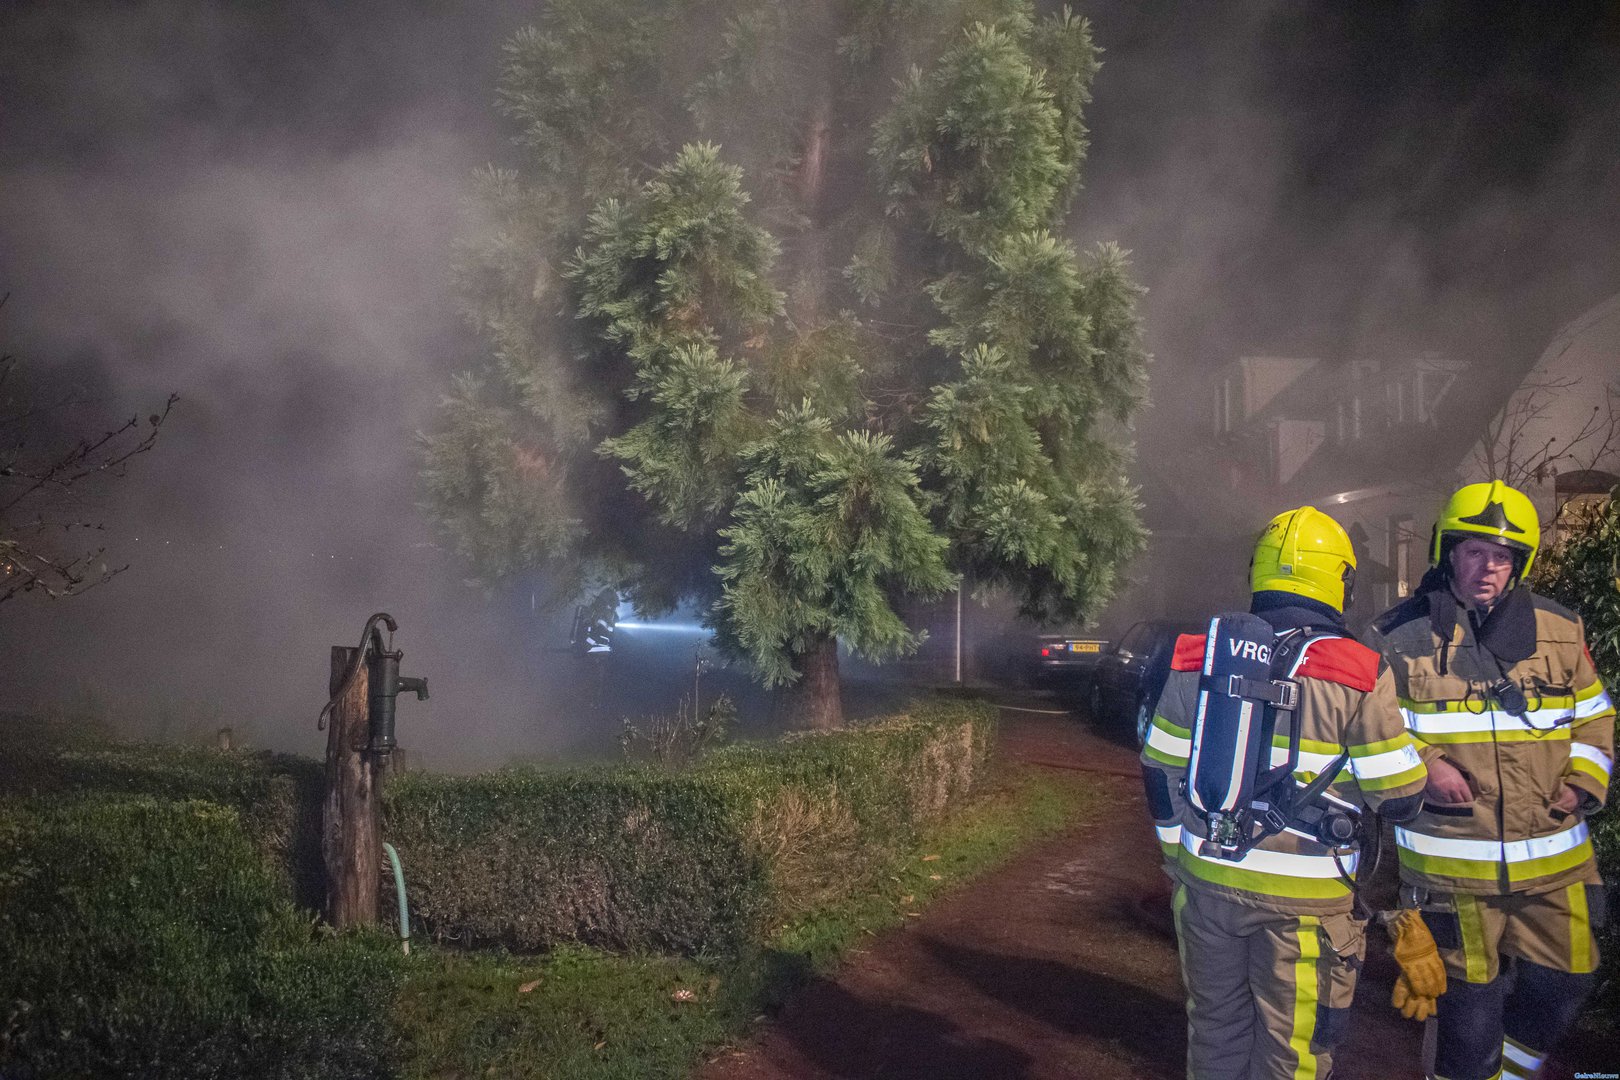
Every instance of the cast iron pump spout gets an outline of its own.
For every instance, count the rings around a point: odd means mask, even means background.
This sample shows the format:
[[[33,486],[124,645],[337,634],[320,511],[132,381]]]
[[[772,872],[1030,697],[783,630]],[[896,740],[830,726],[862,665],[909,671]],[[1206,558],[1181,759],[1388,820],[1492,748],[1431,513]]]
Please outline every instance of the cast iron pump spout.
[[[361,641],[340,688],[322,713],[320,726],[324,726],[326,714],[347,692],[357,674],[362,660],[367,664],[369,738],[366,749],[377,754],[388,754],[398,746],[394,736],[396,703],[398,694],[414,692],[420,701],[429,700],[427,678],[402,676],[398,673],[403,651],[389,649],[397,623],[389,614],[380,611],[367,621]],[[378,623],[388,626],[389,640],[385,646]]]
[[[373,753],[388,754],[397,746],[394,736],[396,700],[400,692],[415,692],[419,700],[428,700],[427,679],[400,676],[399,667],[403,654],[403,650],[374,649],[370,659],[368,700],[370,725],[370,742],[368,747]]]

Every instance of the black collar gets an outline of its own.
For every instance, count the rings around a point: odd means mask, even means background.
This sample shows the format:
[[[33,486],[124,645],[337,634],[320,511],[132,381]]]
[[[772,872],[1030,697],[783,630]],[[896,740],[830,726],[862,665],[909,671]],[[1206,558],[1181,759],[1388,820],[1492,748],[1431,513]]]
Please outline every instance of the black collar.
[[[1279,633],[1300,628],[1325,630],[1344,635],[1348,635],[1342,614],[1329,605],[1292,593],[1268,590],[1254,593],[1251,600],[1250,612],[1263,618]]]
[[[1476,612],[1469,611],[1469,620],[1477,641],[1500,662],[1510,665],[1534,656],[1537,644],[1534,596],[1526,586],[1510,587],[1481,619]],[[1451,589],[1448,575],[1436,567],[1426,572],[1415,594],[1427,602],[1431,627],[1446,647],[1450,645],[1461,606]]]

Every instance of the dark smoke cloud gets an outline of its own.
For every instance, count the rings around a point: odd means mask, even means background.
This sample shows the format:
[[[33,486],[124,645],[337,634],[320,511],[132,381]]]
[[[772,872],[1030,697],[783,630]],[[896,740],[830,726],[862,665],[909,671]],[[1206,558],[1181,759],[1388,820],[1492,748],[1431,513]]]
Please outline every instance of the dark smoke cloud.
[[[148,408],[174,389],[184,398],[157,447],[94,506],[109,523],[109,562],[133,564],[115,581],[66,603],[13,602],[0,615],[8,704],[93,694],[114,717],[157,730],[230,724],[260,744],[319,752],[312,721],[324,698],[328,644],[352,644],[370,611],[388,608],[401,620],[407,667],[432,678],[434,701],[405,707],[406,741],[432,757],[470,762],[567,745],[576,725],[537,709],[556,627],[514,604],[490,604],[461,586],[458,566],[435,547],[414,506],[412,438],[471,349],[447,291],[447,259],[468,174],[502,148],[488,102],[499,41],[518,21],[509,9],[453,19],[447,12],[347,8],[340,22],[323,7],[159,4],[25,7],[6,11],[1,226],[6,346],[34,367],[90,377],[108,417]],[[494,752],[467,747],[465,724]]]
[[[391,3],[234,5],[213,0],[0,4],[0,293],[0,343],[42,372],[92,384],[112,417],[147,411],[173,389],[185,398],[158,447],[103,499],[111,561],[133,566],[113,583],[66,603],[0,606],[0,707],[94,692],[111,709],[174,729],[232,723],[260,744],[319,753],[313,719],[324,698],[328,645],[349,643],[373,609],[399,616],[407,673],[430,677],[434,700],[401,705],[402,737],[435,764],[474,765],[563,750],[612,726],[584,672],[556,653],[567,627],[531,611],[532,582],[488,600],[460,583],[462,568],[436,547],[415,506],[413,432],[430,424],[439,394],[478,351],[455,316],[446,274],[459,205],[474,167],[511,158],[492,100],[500,43],[533,10],[526,4]],[[1208,373],[1241,352],[1301,353],[1331,359],[1431,347],[1464,354],[1492,373],[1529,365],[1552,328],[1617,288],[1617,34],[1613,5],[1448,2],[1403,8],[1332,3],[1157,4],[1112,0],[1082,7],[1104,48],[1076,238],[1118,240],[1134,250],[1154,353],[1154,408],[1139,422],[1140,474],[1174,467],[1161,447],[1208,425]],[[667,651],[630,713],[672,703],[690,668],[683,648]]]
[[[1105,52],[1090,118],[1094,141],[1079,235],[1118,239],[1135,252],[1150,346],[1156,355],[1152,407],[1140,420],[1138,477],[1156,494],[1200,452],[1198,437],[1210,429],[1215,374],[1241,354],[1308,356],[1331,363],[1365,359],[1401,360],[1431,350],[1470,363],[1476,404],[1516,383],[1559,327],[1620,288],[1620,10],[1600,1],[1566,5],[1448,2],[1418,5],[1260,3],[1237,5],[1108,4],[1090,9]],[[1147,506],[1148,521],[1162,532],[1199,527],[1198,491]],[[1207,568],[1187,566],[1185,579],[1166,590],[1208,599]],[[1224,602],[1242,597],[1241,561],[1232,566]],[[1116,609],[1104,618],[1105,629],[1120,629],[1140,614]],[[1477,425],[1484,417],[1461,409],[1451,422]]]
[[[1136,251],[1140,275],[1150,287],[1148,327],[1166,363],[1208,368],[1242,351],[1301,352],[1331,358],[1384,348],[1443,347],[1488,312],[1487,341],[1533,321],[1532,347],[1544,338],[1543,323],[1567,319],[1616,287],[1615,237],[1620,187],[1613,150],[1620,128],[1620,10],[1599,2],[1560,6],[1556,17],[1536,3],[1447,3],[1405,6],[1273,3],[1230,6],[1105,4],[1093,21],[1107,51],[1091,119],[1094,135],[1084,234],[1118,237]]]

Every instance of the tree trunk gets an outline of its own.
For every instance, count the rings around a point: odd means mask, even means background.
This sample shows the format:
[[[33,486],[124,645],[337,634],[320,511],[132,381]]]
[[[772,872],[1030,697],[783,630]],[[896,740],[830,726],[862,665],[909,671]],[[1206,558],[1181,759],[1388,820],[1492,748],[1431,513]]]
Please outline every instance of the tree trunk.
[[[842,726],[843,719],[836,636],[824,633],[809,647],[794,657],[793,665],[799,676],[798,681],[779,690],[778,705],[784,725],[792,729],[829,730]]]
[[[806,118],[800,146],[800,159],[795,179],[799,208],[805,222],[805,229],[794,240],[788,253],[787,265],[795,271],[789,291],[789,312],[803,335],[819,329],[827,275],[830,271],[827,262],[824,214],[824,195],[831,154],[831,85],[824,81],[813,92],[815,96]]]
[[[338,930],[357,925],[374,925],[378,918],[378,896],[382,854],[380,836],[380,772],[375,755],[365,749],[370,739],[367,695],[369,684],[367,666],[362,662],[352,684],[330,713],[326,759],[326,792],[323,814],[322,854],[327,876],[325,912],[328,923]],[[355,649],[336,645],[332,648],[329,694],[336,695]]]

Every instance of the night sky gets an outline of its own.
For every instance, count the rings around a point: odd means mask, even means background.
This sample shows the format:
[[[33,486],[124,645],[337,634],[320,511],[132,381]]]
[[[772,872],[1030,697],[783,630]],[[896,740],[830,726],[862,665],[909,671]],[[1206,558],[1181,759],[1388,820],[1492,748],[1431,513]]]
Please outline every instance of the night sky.
[[[183,397],[158,447],[97,502],[111,561],[132,567],[114,582],[63,604],[18,600],[0,607],[0,707],[76,697],[175,734],[232,722],[261,744],[318,753],[328,645],[351,642],[374,609],[398,616],[407,674],[428,674],[435,700],[401,705],[401,736],[441,763],[476,764],[568,748],[580,737],[569,682],[557,623],[531,612],[531,582],[488,599],[466,587],[415,508],[413,433],[428,426],[449,378],[477,356],[448,291],[449,252],[470,173],[485,162],[512,163],[492,98],[500,41],[523,23],[530,4],[85,2],[0,2],[0,294],[0,343],[42,384],[87,387],[105,417],[147,412],[173,390]],[[1093,138],[1073,235],[1128,246],[1144,285],[1156,405],[1139,422],[1141,469],[1154,468],[1156,442],[1207,417],[1208,372],[1244,351],[1345,358],[1436,349],[1470,359],[1489,377],[1517,378],[1556,327],[1620,288],[1620,3],[1131,3],[1080,4],[1106,53],[1088,120]]]

